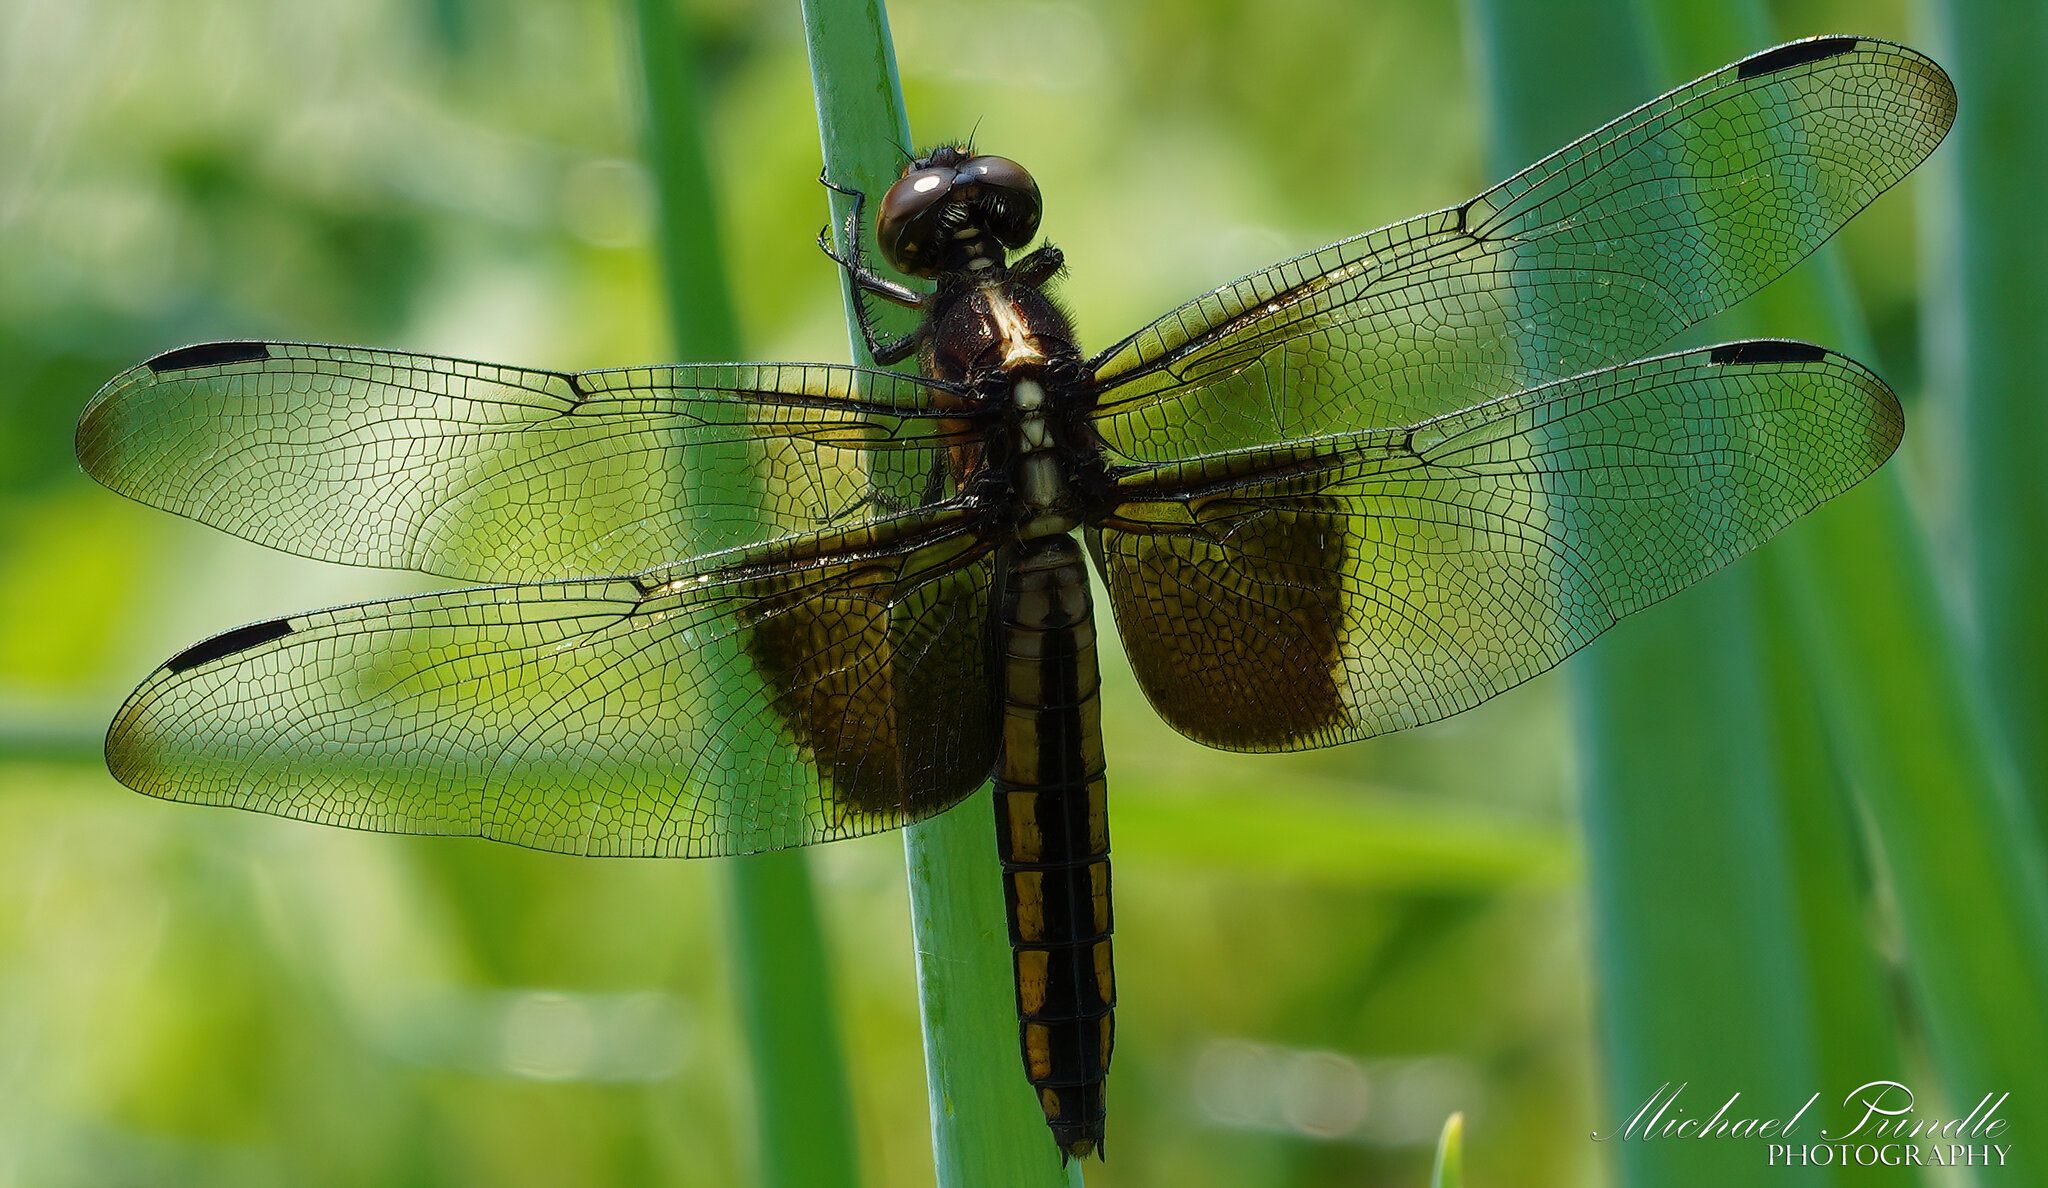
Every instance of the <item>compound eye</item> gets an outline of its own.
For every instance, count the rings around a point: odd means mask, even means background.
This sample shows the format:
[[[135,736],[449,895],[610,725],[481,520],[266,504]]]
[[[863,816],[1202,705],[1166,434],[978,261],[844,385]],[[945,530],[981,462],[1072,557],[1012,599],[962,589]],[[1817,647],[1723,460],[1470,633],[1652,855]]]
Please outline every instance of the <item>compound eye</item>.
[[[878,246],[892,266],[907,275],[928,276],[936,271],[938,252],[931,241],[938,228],[936,216],[953,190],[956,169],[942,167],[931,167],[908,172],[890,187],[882,202],[877,225]]]
[[[1037,195],[1038,190],[1034,179],[1022,165],[1009,158],[993,155],[978,155],[958,166],[957,173],[962,181],[972,181],[995,187]]]
[[[1001,156],[985,155],[973,157],[959,166],[957,172],[962,184],[974,183],[982,194],[977,208],[989,230],[1005,247],[1018,247],[1029,241],[1037,229],[1041,215],[1041,196],[1034,179],[1020,163]]]

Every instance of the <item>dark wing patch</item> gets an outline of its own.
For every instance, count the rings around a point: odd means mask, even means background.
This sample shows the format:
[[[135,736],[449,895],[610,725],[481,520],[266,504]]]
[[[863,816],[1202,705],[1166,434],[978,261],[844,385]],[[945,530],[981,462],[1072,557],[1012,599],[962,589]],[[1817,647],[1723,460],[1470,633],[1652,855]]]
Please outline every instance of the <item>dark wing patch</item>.
[[[981,785],[994,762],[985,646],[962,646],[987,637],[993,563],[969,512],[922,513],[635,577],[474,588],[315,612],[217,637],[153,673],[119,710],[106,743],[109,769],[130,788],[167,799],[238,807],[353,828],[487,837],[542,849],[595,855],[694,856],[755,852],[874,832],[937,813]]]
[[[837,801],[852,811],[911,819],[927,816],[957,799],[954,787],[930,780],[931,772],[986,774],[993,765],[994,705],[986,661],[991,574],[986,560],[972,560],[898,592],[899,578],[884,569],[819,590],[796,590],[765,602],[752,613],[746,651],[770,685],[787,691],[775,705],[794,742],[814,756]],[[981,545],[962,538],[960,552],[979,554]],[[931,730],[934,718],[944,718],[952,728]]]
[[[1759,77],[1848,53],[1856,48],[1859,39],[1852,37],[1832,36],[1811,38],[1783,45],[1757,53],[1738,63],[1738,77],[1745,79]]]
[[[1753,293],[1801,260],[1929,154],[1954,122],[1956,92],[1937,64],[1907,48],[1865,38],[1796,43],[1707,75],[1631,112],[1457,208],[1428,214],[1344,241],[1218,289],[1168,314],[1098,357],[1097,428],[1111,452],[1140,464],[1418,423],[1529,387],[1624,361]]]
[[[168,660],[164,667],[174,673],[198,667],[287,635],[293,630],[289,619],[277,619],[271,621],[244,626],[221,633],[188,648]]]
[[[1142,685],[1164,719],[1195,740],[1236,750],[1278,750],[1345,742],[1429,722],[1463,710],[1555,665],[1624,616],[1669,596],[1760,544],[1793,519],[1858,482],[1892,454],[1904,429],[1896,397],[1869,371],[1837,355],[1774,345],[1749,356],[1715,347],[1588,373],[1410,426],[1188,460],[1120,475],[1117,507],[1090,534],[1119,628]]]
[[[1828,352],[1819,346],[1790,340],[1756,340],[1725,344],[1710,349],[1710,361],[1715,364],[1730,364],[1745,365],[1775,362],[1785,363],[1812,362],[1825,357]]]
[[[412,569],[465,580],[533,580],[637,572],[701,553],[870,523],[953,494],[944,462],[949,433],[931,413],[933,386],[918,377],[832,365],[689,365],[564,374],[379,350],[282,343],[217,343],[171,351],[110,381],[85,409],[76,433],[77,456],[90,475],[124,495],[284,551],[338,562]]]
[[[259,342],[235,341],[223,341],[192,345],[162,353],[149,360],[143,365],[158,376],[185,370],[218,366],[228,364],[262,361],[270,357],[267,344]]]
[[[1143,532],[1090,529],[1087,537],[1099,571],[1109,577],[1113,612],[1140,683],[1147,690],[1171,690],[1195,673],[1204,678],[1169,696],[1173,704],[1166,716],[1180,731],[1206,744],[1241,750],[1303,747],[1344,726],[1347,715],[1340,679],[1345,665],[1344,590],[1332,577],[1353,568],[1346,554],[1351,528],[1340,505],[1306,496],[1278,509],[1263,501],[1216,498],[1192,506],[1184,530]]]

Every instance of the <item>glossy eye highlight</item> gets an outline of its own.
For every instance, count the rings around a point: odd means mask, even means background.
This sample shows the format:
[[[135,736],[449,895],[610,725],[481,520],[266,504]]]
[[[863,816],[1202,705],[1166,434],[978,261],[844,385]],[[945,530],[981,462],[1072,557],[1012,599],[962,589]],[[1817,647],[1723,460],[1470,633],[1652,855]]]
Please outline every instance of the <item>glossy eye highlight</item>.
[[[934,276],[938,263],[931,242],[949,198],[953,195],[958,170],[941,165],[911,170],[890,187],[882,202],[877,225],[878,247],[890,264],[908,275]]]

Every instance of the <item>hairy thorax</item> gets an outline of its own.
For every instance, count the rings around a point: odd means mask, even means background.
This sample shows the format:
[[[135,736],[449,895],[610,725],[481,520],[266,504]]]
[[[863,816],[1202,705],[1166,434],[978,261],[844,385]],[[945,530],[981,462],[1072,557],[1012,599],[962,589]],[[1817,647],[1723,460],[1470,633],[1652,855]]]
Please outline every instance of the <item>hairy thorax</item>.
[[[982,432],[978,457],[966,464],[983,482],[1011,494],[1016,536],[1028,540],[1072,531],[1081,521],[1090,476],[1100,471],[1099,448],[1085,423],[1092,396],[1063,311],[1039,289],[1019,282],[999,268],[990,268],[943,295],[927,362],[931,375],[961,383],[973,392],[973,415]]]

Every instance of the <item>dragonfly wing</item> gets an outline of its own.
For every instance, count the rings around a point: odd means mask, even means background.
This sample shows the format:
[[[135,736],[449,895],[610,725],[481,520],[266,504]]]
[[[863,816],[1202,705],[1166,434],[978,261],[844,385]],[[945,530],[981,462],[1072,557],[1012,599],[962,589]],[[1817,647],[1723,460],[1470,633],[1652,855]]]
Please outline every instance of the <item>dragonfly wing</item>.
[[[241,628],[192,647],[149,676],[118,713],[106,743],[110,769],[123,783],[148,794],[364,829],[481,836],[552,851],[598,855],[699,856],[775,849],[889,829],[943,810],[982,784],[993,762],[993,720],[985,657],[993,562],[966,514],[922,514],[632,577],[473,588],[328,610]]]
[[[1854,362],[1807,345],[1768,340],[1682,353],[1585,374],[1417,424],[1312,443],[1237,451],[1127,472],[1117,481],[1121,504],[1089,534],[1134,670],[1156,709],[1181,732],[1210,745],[1239,750],[1295,749],[1360,739],[1447,717],[1554,666],[1625,615],[1667,597],[1760,544],[1796,517],[1861,480],[1893,453],[1904,427],[1898,402],[1881,380]]]
[[[125,495],[284,551],[344,563],[412,569],[465,580],[514,581],[634,572],[701,553],[863,523],[950,495],[932,384],[913,376],[834,365],[682,365],[568,374],[361,348],[250,342],[214,343],[171,351],[114,378],[90,402],[76,432],[77,453],[88,474]]]
[[[1206,453],[1409,424],[1529,387],[1629,359],[1758,290],[1802,259],[1930,153],[1954,121],[1956,92],[1937,64],[1906,47],[1868,39],[1823,37],[1767,50],[1657,98],[1464,204],[1351,238],[1226,286],[1168,314],[1098,357],[1098,430],[1112,451],[1139,462],[1169,462],[1193,445]]]

